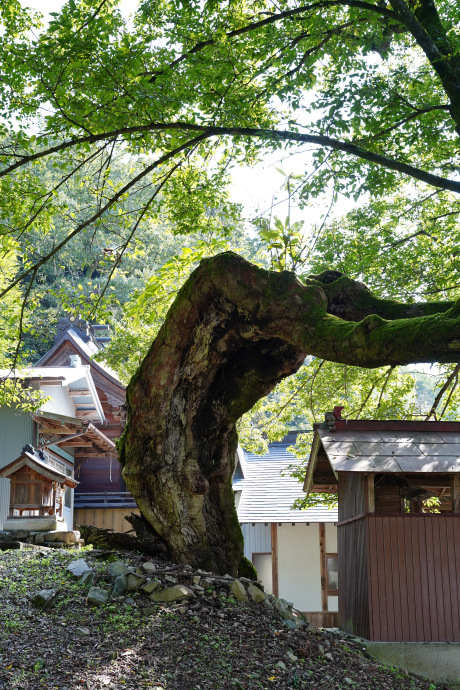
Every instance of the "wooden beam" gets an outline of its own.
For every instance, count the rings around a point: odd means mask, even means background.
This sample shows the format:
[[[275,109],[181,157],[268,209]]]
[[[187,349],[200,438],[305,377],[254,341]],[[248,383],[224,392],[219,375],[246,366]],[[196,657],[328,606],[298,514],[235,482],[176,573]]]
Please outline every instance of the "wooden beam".
[[[92,397],[92,395],[89,389],[69,389],[68,392],[70,397]]]
[[[271,539],[272,561],[272,584],[273,594],[278,597],[279,595],[278,567],[278,550],[277,527],[277,523],[271,523]]]
[[[40,424],[39,427],[39,434],[53,434],[53,436],[59,436],[63,434],[68,437],[69,433],[69,428],[62,426],[47,426]]]
[[[326,546],[325,523],[319,522],[319,538],[320,560],[321,593],[322,607],[322,611],[324,612],[328,611],[327,582],[326,563]]]
[[[40,387],[53,386],[57,386],[62,387],[63,383],[63,379],[61,378],[57,378],[59,379],[39,379],[38,382],[40,386]]]
[[[69,441],[63,442],[58,445],[61,447],[73,447],[77,448],[82,447],[88,447],[92,448],[93,446],[94,445],[90,442],[80,441],[76,440],[74,441]]]
[[[81,431],[78,433],[68,435],[64,435],[63,438],[55,440],[53,444],[54,445],[59,445],[64,444],[64,443],[69,441],[73,441],[87,433],[86,429],[85,431]]]
[[[460,513],[460,474],[453,474],[451,478],[451,494],[452,512],[456,513]]]

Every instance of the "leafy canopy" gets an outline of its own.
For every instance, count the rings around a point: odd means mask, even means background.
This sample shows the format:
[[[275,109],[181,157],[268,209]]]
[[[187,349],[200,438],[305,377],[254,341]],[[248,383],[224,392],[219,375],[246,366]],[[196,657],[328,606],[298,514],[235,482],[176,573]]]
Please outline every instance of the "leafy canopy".
[[[26,260],[22,274],[33,276],[64,244],[88,227],[99,227],[132,197],[144,194],[138,216],[156,216],[161,205],[179,233],[187,233],[211,222],[208,209],[219,208],[219,222],[230,229],[236,211],[226,199],[227,166],[236,161],[251,162],[268,150],[308,151],[309,172],[300,189],[303,204],[332,188],[357,197],[365,193],[378,200],[409,178],[418,181],[411,187],[416,198],[430,187],[442,194],[443,203],[450,203],[449,191],[458,195],[460,184],[456,179],[460,117],[458,6],[446,0],[394,0],[387,4],[370,0],[322,0],[304,5],[285,0],[277,4],[234,0],[224,3],[141,2],[131,23],[126,23],[113,1],[70,1],[45,29],[36,31],[36,19],[13,3],[6,4],[2,17],[4,31],[0,39],[1,65],[1,176],[2,233],[17,235],[37,227],[50,233],[55,215],[66,216],[66,235],[50,249]],[[60,184],[71,175],[79,175],[91,193],[88,202],[75,209],[58,195]],[[122,180],[113,176],[111,162],[117,154],[137,162]],[[39,174],[45,157],[57,168],[52,185]]]
[[[457,297],[460,242],[458,231],[460,98],[459,6],[447,0],[393,0],[387,3],[371,0],[321,0],[309,3],[230,0],[224,3],[141,2],[131,22],[125,21],[112,0],[70,0],[48,26],[40,28],[37,17],[12,0],[1,7],[0,236],[5,255],[12,237],[20,243],[17,277],[0,288],[2,293],[13,284],[31,296],[36,282],[46,285],[50,261],[66,266],[90,244],[125,254],[143,228],[167,226],[176,235],[212,236],[215,242],[226,242],[238,223],[241,209],[229,202],[227,188],[231,168],[237,163],[253,163],[267,153],[301,154],[296,185],[298,203],[307,211],[317,202],[329,208],[342,193],[359,202],[344,220],[326,221],[320,227],[262,220],[257,230],[270,251],[259,259],[276,267],[294,267],[302,277],[332,266],[368,283],[377,292],[412,300]],[[152,316],[150,305],[178,279],[165,279],[165,271],[147,277],[147,291],[137,296],[134,311],[139,325],[161,321],[162,307]],[[100,294],[83,283],[84,299],[99,303]],[[113,278],[120,266],[116,259],[108,273]],[[79,297],[77,281],[73,305]]]

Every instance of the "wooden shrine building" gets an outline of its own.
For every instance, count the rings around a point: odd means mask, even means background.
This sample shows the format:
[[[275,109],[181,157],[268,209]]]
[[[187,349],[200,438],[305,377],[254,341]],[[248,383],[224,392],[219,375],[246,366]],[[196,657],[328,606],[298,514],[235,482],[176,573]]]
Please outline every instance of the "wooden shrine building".
[[[64,497],[66,489],[74,489],[79,483],[65,472],[61,462],[57,462],[42,450],[37,451],[28,443],[23,449],[21,455],[0,470],[0,477],[9,479],[11,483],[9,514],[4,524],[4,529],[11,530],[32,529],[37,531],[44,530],[57,530],[64,522]]]
[[[125,486],[114,441],[122,435],[125,422],[125,388],[116,375],[106,364],[96,360],[94,356],[102,351],[105,343],[110,340],[109,326],[93,325],[78,318],[71,317],[60,321],[58,325],[58,332],[53,347],[38,361],[37,366],[44,367],[68,366],[70,361],[76,357],[89,369],[103,411],[104,421],[94,421],[95,429],[112,441],[111,448],[98,449],[92,444],[81,444],[75,438],[74,447],[75,476],[79,482],[74,498],[74,519],[77,524],[90,524],[120,532],[128,531],[133,528],[123,517],[138,512],[137,505]],[[81,402],[84,409],[85,398],[74,397],[75,402]]]
[[[415,642],[460,642],[460,422],[342,420],[340,414],[341,408],[335,408],[334,413],[326,413],[326,422],[316,425],[304,488],[307,493],[338,493],[338,509],[339,625],[345,631],[374,641]]]

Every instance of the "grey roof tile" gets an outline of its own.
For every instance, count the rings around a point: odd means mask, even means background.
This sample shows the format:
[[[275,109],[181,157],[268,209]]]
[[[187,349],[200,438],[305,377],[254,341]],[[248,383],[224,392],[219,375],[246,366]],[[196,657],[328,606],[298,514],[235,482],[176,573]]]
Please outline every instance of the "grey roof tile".
[[[336,442],[327,442],[323,441],[324,448],[329,456],[336,454],[345,455],[352,455],[356,456],[358,453],[356,446],[352,442],[348,441]]]
[[[422,454],[429,456],[460,456],[460,443],[447,443],[431,444],[424,443],[418,445]]]
[[[323,442],[362,441],[377,442],[382,440],[382,438],[379,431],[373,430],[367,430],[363,431],[359,430],[339,430],[334,432],[330,432],[322,429],[320,429],[321,438]]]
[[[394,431],[382,429],[378,432],[357,430],[353,431],[341,430],[335,433],[318,429],[322,443],[334,472],[396,472],[433,473],[460,472],[460,433],[447,431],[435,432],[425,431],[415,432]],[[381,439],[370,440],[373,433]]]
[[[360,456],[368,456],[385,455],[389,456],[393,455],[397,456],[401,455],[416,456],[420,455],[420,450],[418,445],[407,441],[402,441],[399,443],[387,443],[382,441],[378,443],[361,442],[355,441],[354,446]]]
[[[379,430],[383,441],[391,443],[392,442],[398,443],[402,442],[417,443],[442,443],[443,441],[440,433],[436,432],[422,431],[418,432],[408,431],[407,432],[401,431],[393,431]]]
[[[379,455],[362,457],[359,456],[353,457],[345,455],[337,455],[329,458],[332,466],[335,472],[401,472],[399,460],[392,456]]]
[[[296,498],[305,496],[300,482],[296,479],[289,476],[282,476],[282,472],[286,472],[289,465],[297,465],[298,461],[293,454],[288,451],[289,444],[274,443],[269,445],[269,453],[263,456],[257,456],[248,452],[244,452],[246,464],[244,480],[239,478],[233,484],[235,490],[243,490],[238,508],[238,518],[241,523],[302,522],[336,522],[338,518],[337,509],[330,509],[325,506],[320,506],[303,510],[293,510],[291,507]]]
[[[438,431],[438,436],[445,442],[449,444],[455,444],[460,443],[460,433],[452,432],[444,432],[440,431],[439,433]],[[428,440],[424,440],[425,443],[430,443],[434,441]]]
[[[435,472],[439,473],[456,472],[460,472],[460,458],[455,456],[420,456],[419,458],[409,457],[404,457],[398,458],[398,462],[403,472],[412,472],[431,473]]]

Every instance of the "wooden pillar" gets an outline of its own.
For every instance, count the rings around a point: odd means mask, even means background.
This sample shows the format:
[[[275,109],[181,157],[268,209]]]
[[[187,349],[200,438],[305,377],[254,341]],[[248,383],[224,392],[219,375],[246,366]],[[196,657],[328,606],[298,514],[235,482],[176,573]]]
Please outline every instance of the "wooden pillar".
[[[456,513],[460,513],[460,474],[453,474],[451,477],[451,498],[452,512]]]
[[[325,523],[319,523],[319,537],[320,559],[320,566],[321,588],[322,611],[324,612],[328,611],[327,581],[326,562],[326,546]]]
[[[271,523],[271,540],[272,562],[272,586],[274,596],[279,596],[278,568],[278,551],[277,528],[277,523]]]
[[[365,511],[368,513],[375,513],[375,493],[374,474],[366,474],[366,482]]]

